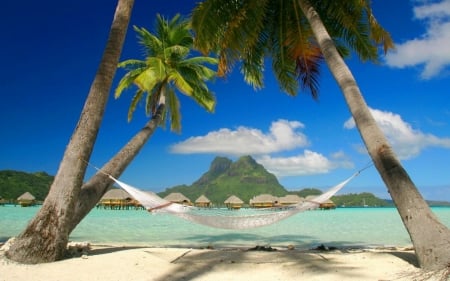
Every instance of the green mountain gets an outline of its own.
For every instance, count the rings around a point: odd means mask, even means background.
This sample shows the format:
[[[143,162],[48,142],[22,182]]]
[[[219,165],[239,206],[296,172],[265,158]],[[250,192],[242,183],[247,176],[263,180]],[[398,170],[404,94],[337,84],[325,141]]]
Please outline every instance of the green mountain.
[[[202,194],[209,198],[215,205],[221,205],[229,196],[234,195],[238,197],[247,203],[253,196],[266,193],[278,196],[284,196],[289,192],[280,184],[275,176],[267,171],[263,166],[259,164],[250,156],[243,156],[233,163],[229,158],[221,157],[216,157],[211,164],[209,170],[190,186],[184,185],[177,186],[167,189],[163,192],[158,193],[162,198],[173,192],[181,192],[193,202]]]
[[[8,201],[17,199],[21,195],[26,192],[29,192],[36,197],[36,200],[40,201],[44,199],[47,195],[49,191],[50,186],[53,181],[53,177],[44,172],[29,173],[17,171],[8,170],[0,171],[0,197]]]

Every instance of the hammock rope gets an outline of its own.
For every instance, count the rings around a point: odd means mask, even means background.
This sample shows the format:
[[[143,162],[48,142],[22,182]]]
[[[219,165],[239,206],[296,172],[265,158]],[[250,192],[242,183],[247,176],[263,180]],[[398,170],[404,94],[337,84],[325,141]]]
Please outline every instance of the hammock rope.
[[[248,210],[231,211],[224,209],[216,209],[200,210],[203,208],[193,207],[171,202],[160,197],[156,193],[149,191],[144,191],[123,182],[107,174],[113,181],[128,193],[150,212],[155,213],[167,213],[195,223],[217,228],[228,229],[246,229],[264,226],[272,224],[301,212],[318,208],[320,204],[326,201],[339,191],[349,182],[363,171],[372,165],[372,163],[358,171],[345,180],[319,195],[312,200],[303,201],[294,205],[290,205],[284,208],[271,208]]]

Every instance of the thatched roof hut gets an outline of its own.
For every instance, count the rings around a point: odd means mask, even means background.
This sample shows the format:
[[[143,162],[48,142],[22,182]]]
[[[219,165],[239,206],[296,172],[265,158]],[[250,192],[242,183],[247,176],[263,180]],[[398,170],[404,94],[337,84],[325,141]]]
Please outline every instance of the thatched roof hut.
[[[244,202],[241,199],[234,195],[232,195],[224,201],[225,205],[230,209],[240,209],[242,206]]]
[[[270,194],[260,194],[250,199],[250,206],[256,208],[264,208],[273,207],[277,205],[278,205],[279,200],[278,197],[274,196]]]
[[[202,195],[195,200],[195,205],[198,207],[211,207],[211,201],[204,195]]]
[[[105,193],[100,200],[98,207],[108,208],[113,209],[121,209],[140,208],[142,207],[139,202],[132,197],[129,193],[122,189],[112,188]]]
[[[294,205],[303,202],[305,199],[301,197],[296,194],[289,194],[279,198],[279,204],[284,205],[282,206]]]
[[[165,197],[164,198],[164,199],[173,203],[175,203],[187,205],[192,205],[192,204],[189,198],[188,198],[181,193],[175,192],[176,193],[171,193]]]
[[[324,202],[320,203],[320,202],[315,201],[315,199],[317,196],[312,195],[305,197],[305,201],[308,201],[319,204],[319,208],[322,209],[332,209],[336,208],[336,207],[335,203],[331,200],[329,199]]]
[[[322,209],[328,210],[330,209],[334,209],[336,208],[336,204],[331,200],[329,199],[324,202],[320,204],[319,208]]]
[[[36,200],[35,196],[33,196],[30,192],[26,192],[17,198],[18,203],[23,207],[32,206],[36,204]]]
[[[113,188],[113,189],[108,190],[103,196],[101,199],[102,200],[124,200],[128,199],[131,200],[132,198],[132,196],[124,190],[122,189]]]

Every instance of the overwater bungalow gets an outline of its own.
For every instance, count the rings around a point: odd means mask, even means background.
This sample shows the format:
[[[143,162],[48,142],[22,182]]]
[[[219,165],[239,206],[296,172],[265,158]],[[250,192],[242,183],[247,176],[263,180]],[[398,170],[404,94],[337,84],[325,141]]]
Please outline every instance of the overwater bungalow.
[[[305,201],[315,202],[319,204],[318,208],[324,210],[335,209],[336,207],[335,203],[329,199],[326,201],[322,203],[316,202],[315,199],[318,196],[312,195],[310,195],[305,198]]]
[[[36,204],[36,200],[35,196],[33,196],[30,192],[26,192],[17,198],[18,204],[22,206],[23,207],[33,206]]]
[[[97,207],[108,209],[123,209],[121,210],[142,208],[142,206],[129,194],[123,189],[114,188],[107,191],[100,200]]]
[[[234,195],[232,195],[224,201],[224,203],[228,209],[231,209],[236,210],[241,208],[242,207],[244,202],[241,199]]]
[[[273,207],[278,206],[279,201],[278,197],[268,194],[260,194],[250,199],[249,203],[251,207],[256,208],[269,208]]]
[[[319,208],[325,210],[334,209],[336,208],[336,204],[331,200],[329,199],[319,205]]]
[[[195,206],[203,208],[207,208],[211,207],[212,203],[211,202],[205,195],[202,195],[196,199],[195,202]]]
[[[191,206],[192,204],[189,198],[188,198],[184,195],[181,193],[171,193],[165,197],[164,198],[164,199],[173,203],[179,203],[177,204],[187,205]]]
[[[279,203],[281,206],[285,206],[294,205],[303,202],[305,199],[301,197],[296,194],[289,194],[279,198]]]

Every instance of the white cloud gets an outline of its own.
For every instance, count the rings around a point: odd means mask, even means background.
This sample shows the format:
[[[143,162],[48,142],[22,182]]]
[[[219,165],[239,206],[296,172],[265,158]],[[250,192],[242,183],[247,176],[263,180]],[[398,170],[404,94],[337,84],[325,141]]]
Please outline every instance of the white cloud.
[[[263,133],[261,130],[242,126],[238,127],[235,131],[225,128],[211,132],[204,136],[191,137],[185,141],[176,144],[171,147],[173,153],[187,154],[196,153],[208,153],[234,155],[254,155],[271,153],[289,150],[300,147],[304,147],[309,144],[307,136],[297,130],[304,128],[303,123],[296,121],[289,121],[281,119],[272,123],[268,134]]]
[[[372,114],[380,128],[386,136],[400,159],[409,159],[415,157],[425,148],[434,146],[439,147],[450,148],[450,138],[440,138],[431,134],[425,134],[419,130],[413,129],[411,125],[403,120],[400,115],[389,112],[374,109],[370,109]],[[348,129],[355,128],[355,123],[352,117],[344,123],[344,127]]]
[[[256,161],[261,164],[270,172],[280,177],[291,176],[302,176],[307,175],[322,174],[330,172],[330,171],[339,167],[349,168],[353,168],[353,164],[349,161],[345,159],[345,155],[341,152],[336,153],[334,157],[335,161],[329,159],[319,153],[308,150],[305,150],[303,154],[290,157],[272,157],[267,155],[257,158]]]
[[[240,126],[236,130],[232,130],[225,128],[211,132],[203,136],[192,137],[171,147],[171,152],[183,154],[204,153],[232,155],[234,156],[253,155],[256,161],[261,164],[269,171],[279,177],[309,175],[326,173],[333,169],[341,167],[348,168],[353,168],[353,164],[347,159],[345,154],[341,151],[335,153],[328,158],[321,154],[310,150],[305,150],[303,154],[287,157],[273,157],[268,154],[285,151],[291,151],[309,145],[308,137],[297,130],[305,128],[303,124],[297,121],[277,120],[271,124],[269,132],[265,134],[262,130]]]
[[[440,74],[443,70],[450,65],[450,53],[447,46],[450,46],[450,0],[443,0],[442,2],[436,3],[432,3],[426,2],[422,5],[414,7],[414,14],[416,19],[425,21],[427,28],[426,33],[421,36],[402,43],[396,44],[396,50],[386,56],[386,62],[389,66],[401,68],[423,65],[425,66],[420,76],[424,79],[428,79]]]

